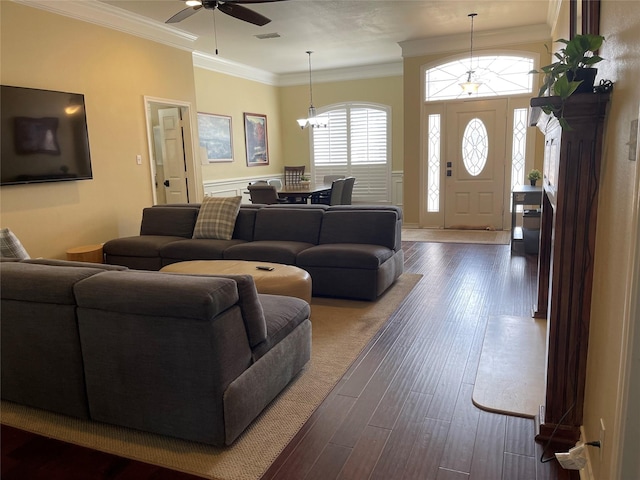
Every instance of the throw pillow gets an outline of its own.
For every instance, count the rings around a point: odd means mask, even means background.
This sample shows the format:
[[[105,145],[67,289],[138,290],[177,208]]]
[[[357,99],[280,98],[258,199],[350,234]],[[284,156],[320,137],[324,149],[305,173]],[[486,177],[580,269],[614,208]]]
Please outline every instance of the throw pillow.
[[[25,259],[30,259],[29,255],[19,240],[9,228],[2,228],[0,231],[0,256],[3,257]]]
[[[242,197],[237,196],[235,197],[205,197],[201,204],[193,234],[193,238],[203,238],[229,240],[232,238],[236,220],[240,207]]]

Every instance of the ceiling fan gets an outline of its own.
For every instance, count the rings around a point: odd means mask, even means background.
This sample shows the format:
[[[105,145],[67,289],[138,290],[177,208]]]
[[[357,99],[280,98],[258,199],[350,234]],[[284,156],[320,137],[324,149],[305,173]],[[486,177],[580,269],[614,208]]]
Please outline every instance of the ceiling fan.
[[[186,0],[187,7],[168,19],[165,23],[177,23],[191,16],[203,7],[209,10],[213,10],[217,9],[222,12],[233,17],[253,24],[259,26],[263,26],[270,22],[270,19],[254,11],[242,6],[241,4],[267,3],[286,0],[219,0]]]

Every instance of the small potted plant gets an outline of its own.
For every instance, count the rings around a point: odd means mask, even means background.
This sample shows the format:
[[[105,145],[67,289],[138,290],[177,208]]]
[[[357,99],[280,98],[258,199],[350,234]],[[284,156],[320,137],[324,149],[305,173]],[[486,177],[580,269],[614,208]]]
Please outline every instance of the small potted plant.
[[[306,174],[304,174],[300,176],[300,183],[303,184],[309,184],[311,179],[310,175]]]
[[[532,169],[528,174],[527,177],[530,182],[530,186],[535,186],[537,181],[538,180],[542,178],[542,175],[540,171],[536,169]]]
[[[560,98],[560,107],[551,102],[540,106],[546,114],[554,114],[558,119],[563,129],[571,129],[563,116],[564,102],[574,93],[582,93],[593,92],[593,88],[597,69],[593,66],[604,59],[596,54],[605,39],[602,35],[585,34],[574,36],[571,40],[561,39],[556,41],[565,45],[553,56],[558,60],[537,70],[533,70],[528,73],[540,74],[544,75],[538,96],[552,95]]]

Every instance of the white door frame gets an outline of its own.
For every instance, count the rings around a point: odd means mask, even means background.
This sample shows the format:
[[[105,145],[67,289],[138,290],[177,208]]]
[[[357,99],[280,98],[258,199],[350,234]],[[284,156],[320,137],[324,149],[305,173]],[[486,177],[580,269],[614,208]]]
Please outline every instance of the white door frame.
[[[421,108],[420,125],[421,134],[420,138],[419,187],[419,228],[444,228],[445,223],[444,214],[444,202],[446,162],[445,154],[446,122],[446,116],[447,106],[457,102],[462,103],[469,101],[507,99],[507,119],[506,130],[512,132],[512,121],[514,109],[521,108],[530,101],[530,97],[522,95],[486,97],[481,99],[459,100],[450,100],[435,102],[422,102]],[[440,158],[441,162],[440,169],[440,207],[438,212],[427,212],[427,194],[429,169],[427,156],[428,152],[428,118],[430,114],[439,115],[441,124]],[[506,137],[503,207],[503,229],[508,230],[510,226],[511,179],[513,135]],[[527,136],[526,151],[525,172],[533,168],[536,149],[536,136],[535,132],[529,132]]]
[[[181,109],[183,120],[185,157],[187,172],[187,180],[189,203],[197,203],[201,202],[204,195],[200,164],[198,160],[199,144],[196,113],[190,102],[160,98],[148,96],[144,96],[144,105],[147,130],[148,151],[150,166],[150,179],[152,190],[152,197],[153,205],[157,205],[157,198],[155,182],[155,176],[156,170],[153,153],[154,149],[153,144],[154,140],[153,129],[151,114],[151,104],[157,104],[164,108],[176,107]]]

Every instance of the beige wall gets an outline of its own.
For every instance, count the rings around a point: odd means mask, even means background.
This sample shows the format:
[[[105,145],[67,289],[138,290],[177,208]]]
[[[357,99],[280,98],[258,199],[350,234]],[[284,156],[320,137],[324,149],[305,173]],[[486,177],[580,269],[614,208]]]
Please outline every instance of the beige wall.
[[[401,171],[403,167],[404,156],[403,151],[403,95],[402,76],[338,82],[313,83],[313,102],[316,109],[342,102],[367,102],[391,106],[392,124],[392,169]],[[310,165],[310,146],[308,130],[301,130],[296,122],[297,118],[306,118],[309,105],[309,85],[282,87],[281,102],[282,133],[284,138],[286,165]]]
[[[254,176],[277,175],[282,173],[284,165],[288,164],[283,153],[283,143],[280,125],[281,117],[279,106],[279,88],[244,79],[226,75],[200,68],[195,68],[195,77],[197,108],[199,112],[227,115],[232,117],[232,129],[234,161],[229,163],[215,163],[202,166],[203,182],[231,178],[242,178]],[[244,130],[244,112],[263,114],[267,115],[267,127],[269,158],[269,165],[247,167]]]
[[[638,162],[629,160],[631,122],[637,119],[640,102],[640,91],[636,82],[640,75],[640,58],[637,51],[640,40],[640,9],[635,1],[602,0],[600,33],[607,38],[599,54],[607,60],[598,64],[599,73],[597,80],[604,78],[612,80],[615,84],[606,126],[603,162],[600,187],[592,305],[584,415],[584,428],[588,440],[597,440],[599,435],[599,420],[603,418],[606,430],[605,447],[600,461],[600,452],[592,451],[591,455],[594,477],[600,480],[637,478],[639,445],[627,445],[628,452],[635,456],[636,472],[620,476],[618,456],[624,448],[616,442],[626,421],[621,403],[622,378],[629,331],[632,327],[639,328],[638,318],[630,318],[630,302],[634,296],[638,298],[638,285],[630,286],[631,255],[634,250],[639,253],[638,238],[633,235],[632,226],[639,213],[633,208],[638,196]],[[640,375],[636,353],[635,376]],[[637,409],[637,405],[630,405],[630,409]]]
[[[2,84],[84,93],[94,180],[0,187],[1,225],[12,229],[32,256],[64,258],[66,248],[90,243],[100,243],[115,237],[138,234],[142,208],[151,205],[152,197],[143,95],[196,103],[191,53],[160,45],[143,39],[3,0],[0,4],[1,14],[1,80]],[[137,165],[135,160],[137,153],[143,156],[142,165]]]
[[[404,157],[404,199],[403,206],[405,223],[418,225],[420,221],[419,217],[420,179],[424,177],[421,172],[420,158],[421,150],[421,139],[422,79],[422,67],[463,52],[448,52],[450,53],[404,58]],[[530,52],[538,54],[543,65],[547,64],[549,57],[543,43],[533,44],[501,45],[483,47],[494,52],[498,49],[506,50]],[[541,170],[542,146],[542,139],[539,133],[534,134],[538,137],[535,166]],[[529,132],[534,133],[534,129],[532,127]],[[482,48],[477,54],[482,55]]]

